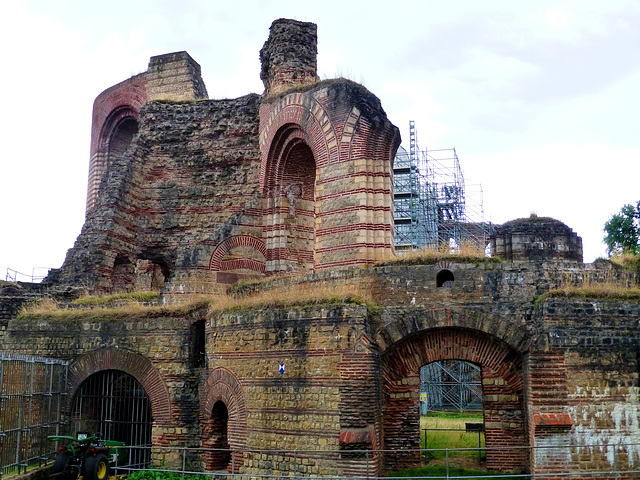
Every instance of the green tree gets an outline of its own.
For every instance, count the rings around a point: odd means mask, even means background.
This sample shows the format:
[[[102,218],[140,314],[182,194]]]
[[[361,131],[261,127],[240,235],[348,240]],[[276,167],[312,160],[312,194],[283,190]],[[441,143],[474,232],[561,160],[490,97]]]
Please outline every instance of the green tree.
[[[636,255],[640,254],[640,200],[636,206],[628,205],[623,206],[619,214],[614,215],[605,223],[604,230],[605,234],[604,241],[607,246],[608,254],[610,255],[618,253],[628,252]]]

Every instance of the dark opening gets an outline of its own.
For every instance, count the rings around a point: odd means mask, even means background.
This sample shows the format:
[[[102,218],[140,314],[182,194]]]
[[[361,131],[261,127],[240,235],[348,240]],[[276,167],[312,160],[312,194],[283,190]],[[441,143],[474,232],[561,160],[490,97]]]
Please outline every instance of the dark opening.
[[[450,270],[444,269],[437,273],[436,279],[437,287],[449,287],[453,285],[454,279],[454,275]]]
[[[124,292],[133,290],[135,283],[135,266],[125,255],[118,255],[114,261],[112,273],[112,288],[116,291]]]
[[[213,407],[210,421],[206,428],[208,436],[206,443],[206,453],[205,451],[206,465],[208,470],[222,470],[227,468],[231,459],[231,453],[228,441],[228,411],[226,405],[221,401],[217,401]]]
[[[126,117],[116,127],[111,137],[109,144],[109,153],[115,155],[122,155],[132,142],[133,138],[138,131],[138,123],[133,117]]]
[[[71,411],[71,435],[80,432],[100,433],[103,439],[122,441],[127,446],[151,446],[152,425],[151,406],[148,396],[141,385],[135,378],[124,372],[116,370],[105,370],[90,376],[80,387],[73,400]],[[150,448],[135,448],[122,450],[119,454],[118,466],[134,466],[142,469],[150,463]]]
[[[206,355],[205,354],[206,343],[205,330],[205,320],[199,320],[190,325],[190,362],[192,368],[197,368],[204,367]]]

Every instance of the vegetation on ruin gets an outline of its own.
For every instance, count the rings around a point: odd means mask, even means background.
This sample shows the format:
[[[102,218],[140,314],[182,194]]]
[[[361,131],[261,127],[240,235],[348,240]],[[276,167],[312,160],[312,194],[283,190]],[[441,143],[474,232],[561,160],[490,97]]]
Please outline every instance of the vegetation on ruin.
[[[539,217],[536,213],[532,212],[529,217],[524,217],[516,219],[511,220],[504,223],[503,226],[514,226],[526,224],[531,224],[552,223],[559,224],[563,223],[558,220],[551,217]]]
[[[640,274],[640,254],[634,254],[627,251],[612,254],[608,259],[597,259],[596,262],[608,262],[615,268],[621,270],[638,274]]]
[[[374,266],[413,265],[432,265],[444,261],[455,263],[465,263],[477,265],[483,264],[502,263],[502,260],[496,257],[492,257],[486,256],[484,249],[474,244],[463,244],[453,252],[447,245],[437,250],[427,249],[421,249],[395,255],[391,258],[376,263]]]
[[[615,300],[621,300],[640,301],[640,288],[626,288],[614,285],[594,285],[590,286],[567,286],[554,289],[548,291],[543,294],[537,299],[536,304],[548,298],[573,298],[588,299]]]
[[[73,301],[71,305],[91,305],[95,306],[100,305],[107,305],[123,301],[150,302],[158,300],[161,295],[157,292],[125,292],[127,293],[122,293],[105,296],[88,296],[79,298]]]
[[[174,317],[186,316],[199,312],[212,314],[217,313],[237,312],[260,309],[294,307],[320,305],[341,305],[346,304],[363,305],[373,311],[377,308],[370,292],[357,286],[337,288],[333,287],[305,284],[260,291],[254,291],[235,296],[228,295],[206,296],[198,296],[187,302],[168,305],[156,305],[150,306],[143,304],[151,298],[158,298],[160,294],[149,292],[142,292],[109,296],[106,301],[96,300],[96,297],[87,297],[81,302],[74,302],[68,305],[59,303],[50,298],[31,303],[22,307],[18,319],[50,318],[55,320],[128,319],[132,317],[143,318]],[[113,297],[130,299],[126,304],[114,306]]]
[[[624,273],[620,274],[615,268],[609,268],[596,272],[586,272],[578,279],[572,278],[568,276],[560,280],[559,285],[555,288],[549,290],[537,298],[535,303],[537,304],[548,298],[562,298],[612,300],[635,301],[640,300],[640,288],[633,276]]]
[[[266,102],[274,102],[279,100],[285,96],[292,93],[303,93],[314,89],[328,86],[339,83],[344,83],[361,89],[371,95],[374,95],[367,89],[362,84],[342,76],[338,76],[338,78],[325,79],[312,83],[293,85],[285,90],[278,93],[270,95],[266,98]]]

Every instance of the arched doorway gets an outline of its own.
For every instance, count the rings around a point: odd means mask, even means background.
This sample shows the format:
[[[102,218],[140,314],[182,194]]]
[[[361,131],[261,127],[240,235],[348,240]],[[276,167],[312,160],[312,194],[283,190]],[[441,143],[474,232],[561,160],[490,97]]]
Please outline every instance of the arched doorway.
[[[295,124],[287,124],[278,131],[271,146],[265,174],[265,191],[267,198],[267,214],[265,218],[269,232],[266,271],[313,271],[315,263],[316,221],[316,163],[312,150],[307,142],[305,133]]]
[[[450,327],[425,330],[399,340],[383,353],[382,362],[383,388],[383,430],[385,450],[385,469],[393,471],[421,465],[420,448],[420,367],[432,362],[446,360],[463,360],[481,366],[483,397],[483,421],[486,434],[487,468],[494,470],[511,471],[523,471],[529,466],[525,449],[492,450],[491,447],[521,447],[527,445],[526,426],[526,417],[524,413],[523,378],[523,356],[500,339],[486,333],[470,329]]]
[[[104,439],[123,441],[128,446],[151,446],[152,424],[151,403],[143,387],[133,376],[118,370],[104,370],[91,375],[81,384],[73,398],[70,413],[72,433],[83,432],[95,433],[99,431]],[[121,457],[119,463],[139,467],[148,465],[151,451],[147,448],[135,448],[128,450],[129,454]]]
[[[227,468],[231,459],[231,452],[228,437],[228,427],[229,415],[227,407],[223,401],[219,400],[214,405],[211,414],[210,421],[204,426],[205,446],[205,453],[204,453],[206,469],[210,471],[222,470]]]
[[[447,359],[426,364],[420,368],[420,415],[421,441],[424,463],[435,464],[448,461],[450,465],[481,470],[485,464],[482,377],[482,366],[462,360]],[[440,449],[453,449],[450,454]]]

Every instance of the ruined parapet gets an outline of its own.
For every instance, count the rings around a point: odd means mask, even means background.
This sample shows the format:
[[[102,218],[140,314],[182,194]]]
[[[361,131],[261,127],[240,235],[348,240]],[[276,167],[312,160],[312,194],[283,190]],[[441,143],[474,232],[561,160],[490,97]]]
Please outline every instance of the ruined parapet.
[[[146,75],[147,79],[147,92],[149,100],[160,100],[187,101],[208,98],[206,87],[201,77],[201,66],[185,51],[151,57]]]
[[[516,219],[496,227],[490,239],[492,255],[507,261],[570,261],[583,262],[583,256],[582,239],[569,227],[563,223],[551,218],[532,215],[528,218]]]
[[[147,71],[111,87],[101,93],[94,102],[93,111],[89,173],[86,210],[87,215],[95,206],[100,193],[102,183],[109,167],[121,157],[129,147],[138,131],[140,112],[143,105],[151,100],[186,101],[208,98],[206,88],[201,77],[200,65],[191,58],[187,52],[182,51],[151,57]]]
[[[101,93],[94,105],[89,187],[86,222],[58,277],[62,284],[81,284],[98,291],[162,290],[177,295],[218,291],[218,285],[285,272],[300,273],[352,265],[370,265],[393,252],[392,160],[400,141],[398,129],[389,121],[378,98],[361,85],[344,79],[316,81],[316,25],[292,20],[276,20],[261,54],[266,93],[227,100],[200,100],[206,93],[198,65],[185,51],[151,58],[148,70]]]
[[[315,24],[286,19],[280,19],[273,22],[270,28],[270,35],[260,52],[260,57],[262,68],[260,76],[265,86],[265,94],[277,94],[293,86],[311,84],[318,81],[317,70],[317,28]]]

